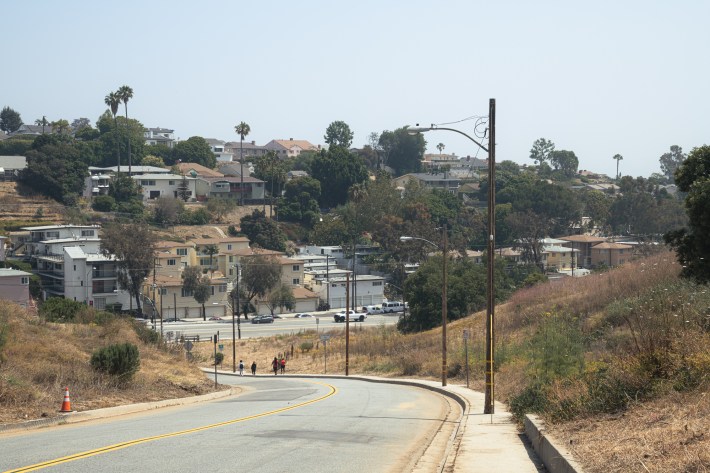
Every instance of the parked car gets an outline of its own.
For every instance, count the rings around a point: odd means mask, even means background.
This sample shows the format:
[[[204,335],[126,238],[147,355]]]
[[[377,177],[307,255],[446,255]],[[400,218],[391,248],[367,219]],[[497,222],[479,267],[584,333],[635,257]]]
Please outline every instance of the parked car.
[[[219,321],[224,320],[221,317],[217,316],[213,316],[208,319],[208,320],[213,321]]]
[[[376,314],[382,314],[383,310],[381,306],[377,305],[371,305],[367,306],[363,306],[363,312],[369,315]]]
[[[351,322],[364,322],[367,316],[366,314],[358,314],[348,310],[349,314],[349,318]],[[335,322],[346,322],[346,314],[345,310],[337,313],[333,316]]]
[[[311,314],[307,313],[297,313],[299,314],[295,314],[294,318],[308,318],[313,317]]]
[[[261,316],[256,316],[251,319],[251,323],[254,324],[272,323],[274,322],[274,318],[270,315],[259,315]]]

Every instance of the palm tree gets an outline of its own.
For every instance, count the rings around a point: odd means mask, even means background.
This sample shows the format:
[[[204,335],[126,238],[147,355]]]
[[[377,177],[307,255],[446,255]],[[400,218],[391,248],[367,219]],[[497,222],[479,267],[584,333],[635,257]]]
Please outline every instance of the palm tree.
[[[42,134],[45,134],[45,127],[50,124],[48,120],[47,121],[46,116],[43,116],[42,119],[36,119],[35,121],[35,125],[40,126],[42,126]]]
[[[124,103],[126,119],[126,128],[128,132],[128,153],[129,175],[131,174],[132,161],[131,150],[130,133],[128,121],[127,104],[129,100],[133,97],[133,89],[127,85],[123,85],[118,89],[117,93],[121,101]]]
[[[617,166],[616,174],[616,178],[618,181],[619,177],[619,161],[624,159],[623,158],[620,154],[619,154],[617,154],[613,156],[613,159],[617,161],[617,163],[616,168]]]
[[[436,146],[440,153],[440,157],[442,153],[442,152],[445,147],[446,146],[442,143],[440,143]]]
[[[244,206],[243,205],[244,194],[243,167],[243,141],[246,136],[250,133],[250,126],[246,123],[242,121],[235,128],[235,132],[240,135],[240,194],[240,205]]]
[[[116,139],[118,138],[117,127],[117,122],[116,117],[121,99],[117,92],[110,92],[105,98],[105,104],[109,106],[112,114],[114,118],[114,128],[116,135]],[[118,174],[120,174],[120,151],[118,147],[118,141],[117,144],[117,152]]]

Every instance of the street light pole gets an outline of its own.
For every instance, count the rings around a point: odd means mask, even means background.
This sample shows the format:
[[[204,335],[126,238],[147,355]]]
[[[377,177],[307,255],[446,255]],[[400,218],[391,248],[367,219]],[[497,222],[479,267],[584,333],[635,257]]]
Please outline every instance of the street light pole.
[[[489,147],[487,148],[470,136],[460,130],[432,125],[428,127],[413,126],[407,128],[409,134],[414,134],[431,131],[440,130],[452,131],[466,137],[484,151],[488,153],[488,213],[487,272],[487,302],[486,325],[486,353],[484,414],[494,414],[494,370],[495,314],[494,260],[495,240],[495,133],[496,111],[496,100],[492,98],[489,101]]]
[[[435,243],[423,238],[407,236],[401,236],[399,241],[407,241],[418,240],[423,241],[443,251],[442,276],[443,281],[442,298],[442,365],[441,378],[442,386],[447,386],[447,380],[447,320],[447,270],[448,248],[448,235],[446,223],[442,228],[443,248],[441,248]]]

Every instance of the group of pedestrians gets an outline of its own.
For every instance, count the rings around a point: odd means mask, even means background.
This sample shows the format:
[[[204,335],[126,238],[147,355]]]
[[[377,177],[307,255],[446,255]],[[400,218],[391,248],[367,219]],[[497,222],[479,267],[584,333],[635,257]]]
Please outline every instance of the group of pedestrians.
[[[280,369],[281,374],[285,374],[286,363],[286,359],[282,356],[280,360],[275,356],[272,362],[272,368],[274,372],[274,375],[277,375]]]
[[[280,371],[281,374],[285,374],[286,364],[286,359],[282,356],[280,360],[275,356],[271,364],[275,376]],[[239,376],[243,376],[245,366],[243,360],[240,360],[238,365],[239,369]],[[251,365],[251,373],[254,377],[256,374],[257,365],[254,360]]]
[[[239,360],[239,376],[243,376],[244,369],[244,365],[243,360]],[[251,372],[254,377],[256,374],[256,370],[257,366],[255,361],[253,361],[251,365]]]

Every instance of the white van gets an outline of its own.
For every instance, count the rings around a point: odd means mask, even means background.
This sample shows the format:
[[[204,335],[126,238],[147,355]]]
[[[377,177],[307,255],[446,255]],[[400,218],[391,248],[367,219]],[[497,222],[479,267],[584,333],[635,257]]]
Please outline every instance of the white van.
[[[369,305],[363,307],[362,312],[363,312],[369,315],[376,314],[382,314],[383,312],[382,307],[378,305]]]
[[[388,313],[403,312],[405,307],[403,303],[398,301],[388,301],[382,303],[382,309],[383,313]]]

